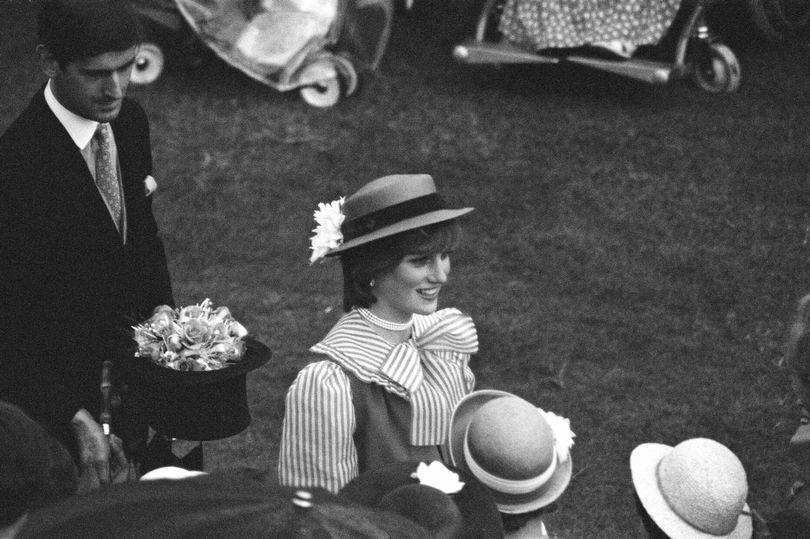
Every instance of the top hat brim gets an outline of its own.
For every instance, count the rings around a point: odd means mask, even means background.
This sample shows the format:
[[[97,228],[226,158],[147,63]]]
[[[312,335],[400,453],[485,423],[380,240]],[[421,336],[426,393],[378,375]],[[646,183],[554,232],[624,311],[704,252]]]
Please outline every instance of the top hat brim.
[[[539,488],[531,492],[520,495],[512,495],[492,490],[492,494],[499,509],[502,513],[513,514],[519,514],[533,511],[551,504],[564,492],[570,482],[573,467],[571,456],[565,462],[559,463],[551,477]],[[478,390],[467,395],[461,400],[454,411],[451,422],[451,430],[448,439],[449,451],[453,465],[468,471],[468,467],[464,454],[464,442],[468,426],[475,412],[485,404],[495,399],[505,397],[516,397],[513,394],[498,390]]]
[[[348,241],[342,244],[338,247],[330,251],[326,256],[333,256],[354,248],[380,239],[411,230],[451,220],[462,216],[474,210],[474,208],[461,208],[459,209],[446,209],[436,210],[400,221],[391,225],[386,226]]]
[[[670,537],[692,537],[696,539],[717,539],[721,538],[738,539],[750,539],[753,532],[753,524],[748,503],[744,507],[744,513],[740,514],[735,528],[730,534],[721,536],[705,533],[695,528],[685,521],[671,509],[659,487],[656,470],[662,458],[671,452],[675,448],[663,444],[653,443],[646,443],[638,446],[631,452],[630,463],[632,479],[635,490],[645,509],[654,522]]]
[[[205,371],[180,371],[156,364],[149,360],[141,358],[138,362],[140,364],[139,373],[143,381],[159,387],[170,387],[218,384],[224,381],[247,373],[267,363],[272,358],[272,352],[266,345],[249,336],[244,338],[245,346],[245,353],[239,361],[220,369]]]

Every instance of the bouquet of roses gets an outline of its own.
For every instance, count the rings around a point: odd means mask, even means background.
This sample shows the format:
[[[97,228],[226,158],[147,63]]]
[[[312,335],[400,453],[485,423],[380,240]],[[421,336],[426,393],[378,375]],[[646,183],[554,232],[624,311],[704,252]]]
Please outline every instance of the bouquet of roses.
[[[175,309],[165,305],[157,307],[150,318],[143,323],[133,327],[135,340],[138,346],[135,356],[146,358],[159,365],[181,371],[207,371],[221,369],[239,361],[245,353],[245,344],[243,339],[247,334],[247,330],[233,318],[227,307],[213,308],[208,298],[199,304]]]

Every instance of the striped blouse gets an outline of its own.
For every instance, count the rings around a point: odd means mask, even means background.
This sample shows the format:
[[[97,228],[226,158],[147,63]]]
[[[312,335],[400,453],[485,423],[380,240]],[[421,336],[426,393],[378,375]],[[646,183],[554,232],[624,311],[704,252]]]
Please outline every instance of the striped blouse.
[[[279,480],[284,485],[303,487],[320,487],[335,492],[358,474],[358,459],[353,437],[356,421],[347,371],[363,382],[381,385],[385,390],[410,402],[412,415],[410,442],[414,445],[441,445],[446,439],[452,412],[457,402],[474,388],[475,378],[468,365],[470,356],[478,350],[477,334],[471,318],[454,309],[444,309],[427,316],[415,315],[412,338],[395,345],[385,340],[354,310],[344,315],[321,342],[310,348],[312,352],[326,355],[329,359],[312,363],[302,369],[288,391],[279,458]]]

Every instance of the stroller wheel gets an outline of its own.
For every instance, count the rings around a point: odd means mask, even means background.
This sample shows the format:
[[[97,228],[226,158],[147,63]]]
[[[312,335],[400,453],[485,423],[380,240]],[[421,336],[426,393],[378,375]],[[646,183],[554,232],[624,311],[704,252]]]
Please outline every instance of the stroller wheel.
[[[333,106],[339,101],[340,95],[340,84],[338,78],[332,78],[319,81],[313,85],[300,88],[300,94],[304,101],[310,105],[321,108],[325,108]]]
[[[346,55],[339,53],[333,57],[334,63],[342,82],[343,93],[348,96],[352,95],[356,91],[358,84],[358,74],[351,59]]]
[[[150,84],[159,78],[163,70],[165,63],[165,59],[163,51],[157,44],[146,42],[141,44],[140,48],[136,57],[131,76],[131,83],[139,85]]]
[[[693,73],[693,78],[698,86],[705,91],[712,93],[730,93],[735,91],[739,88],[741,76],[741,68],[735,54],[727,46],[717,43],[712,43],[707,48],[705,56],[697,61]]]
[[[306,66],[301,73],[300,78],[303,81],[311,81],[300,88],[299,92],[304,101],[310,105],[322,108],[330,107],[334,105],[339,101],[341,94],[341,87],[338,73],[335,68],[334,63],[329,59],[324,58],[315,61]]]

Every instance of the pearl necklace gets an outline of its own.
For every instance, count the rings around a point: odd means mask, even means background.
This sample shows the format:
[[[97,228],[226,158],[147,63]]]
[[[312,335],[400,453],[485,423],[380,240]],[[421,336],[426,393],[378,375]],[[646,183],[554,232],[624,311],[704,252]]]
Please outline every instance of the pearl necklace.
[[[385,320],[372,313],[369,309],[357,307],[357,312],[367,321],[372,324],[381,328],[393,331],[402,331],[411,328],[413,323],[413,314],[408,322],[398,323]]]

